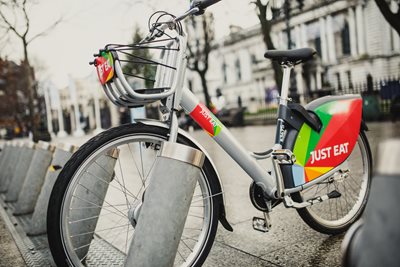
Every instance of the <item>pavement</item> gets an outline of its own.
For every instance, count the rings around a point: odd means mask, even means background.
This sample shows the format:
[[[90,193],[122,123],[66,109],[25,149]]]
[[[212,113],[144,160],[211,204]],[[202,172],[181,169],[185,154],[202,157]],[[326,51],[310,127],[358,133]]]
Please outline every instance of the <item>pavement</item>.
[[[17,247],[17,246],[6,225],[2,217],[0,215],[0,266],[3,267],[7,267],[11,266],[16,267],[21,267],[26,266],[25,261],[24,261],[20,252]]]
[[[252,227],[252,217],[263,215],[253,207],[248,196],[249,187],[251,180],[243,170],[231,159],[225,153],[208,135],[201,131],[196,131],[191,134],[205,147],[215,162],[223,183],[227,217],[235,231],[229,232],[219,225],[215,242],[207,259],[203,266],[341,266],[341,260],[340,246],[344,235],[330,236],[318,233],[307,226],[297,214],[295,210],[285,208],[281,205],[274,209],[271,215],[272,219],[272,229],[267,233],[255,232]],[[248,150],[261,152],[271,147],[273,143],[275,130],[275,126],[250,126],[248,127],[230,129],[233,134]],[[17,248],[0,215],[0,266],[25,266]],[[378,142],[393,137],[400,137],[400,123],[393,124],[389,122],[382,123],[368,123],[369,130],[367,134],[371,147],[373,158],[376,158]],[[83,144],[90,136],[79,137],[68,137],[60,139],[56,138],[53,142],[65,142],[77,145]],[[266,161],[265,168],[269,165]]]

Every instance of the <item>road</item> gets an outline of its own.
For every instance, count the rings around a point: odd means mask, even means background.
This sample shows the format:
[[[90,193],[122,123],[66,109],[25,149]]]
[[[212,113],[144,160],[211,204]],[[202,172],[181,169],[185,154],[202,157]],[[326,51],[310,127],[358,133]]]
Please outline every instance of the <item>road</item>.
[[[263,215],[252,206],[248,196],[248,190],[251,179],[218,147],[209,141],[208,136],[204,136],[195,131],[195,136],[206,148],[215,160],[224,185],[227,214],[228,218],[234,229],[233,233],[227,232],[220,226],[215,243],[205,266],[339,266],[341,259],[340,247],[343,236],[328,236],[317,232],[308,227],[300,218],[295,210],[284,208],[282,205],[272,212],[272,230],[266,234],[252,230],[252,217]],[[260,127],[248,127],[232,129],[232,133],[251,151],[260,151],[270,148],[273,143],[275,126],[262,126]],[[376,158],[378,142],[391,137],[400,137],[399,123],[395,124],[389,123],[368,123],[369,129],[367,134],[371,147],[373,158]]]
[[[334,236],[328,236],[317,232],[308,227],[300,218],[295,210],[285,208],[281,205],[272,211],[272,228],[270,232],[264,233],[252,230],[252,217],[263,215],[253,207],[248,196],[249,187],[251,180],[245,172],[206,134],[201,131],[195,131],[191,134],[204,146],[215,162],[223,183],[227,217],[234,229],[233,233],[229,232],[219,225],[216,239],[205,266],[339,266],[341,259],[340,246],[344,235]],[[234,136],[250,151],[261,151],[266,150],[272,146],[274,138],[275,126],[250,126],[248,127],[230,129]],[[384,123],[368,123],[369,129],[367,133],[370,143],[373,157],[376,158],[378,142],[391,137],[400,137],[400,124]],[[83,142],[87,137],[78,139],[69,137],[60,141],[78,144]],[[268,169],[268,163],[264,166]]]
[[[295,210],[285,208],[281,205],[274,209],[271,215],[272,219],[272,229],[267,233],[262,233],[252,229],[252,216],[262,217],[262,213],[256,210],[252,205],[248,196],[249,187],[251,180],[248,176],[215,142],[205,133],[201,131],[195,131],[191,134],[203,145],[215,162],[223,184],[227,218],[235,231],[229,232],[219,225],[215,242],[204,266],[340,266],[341,257],[340,246],[344,235],[334,236],[328,236],[317,232],[308,227],[300,218]],[[262,152],[273,145],[275,126],[250,126],[252,127],[235,128],[231,129],[232,133],[248,150]],[[370,129],[367,133],[370,143],[373,157],[376,158],[378,142],[388,138],[400,136],[400,123],[395,124],[389,123],[368,123]],[[81,145],[92,136],[57,138],[52,142],[60,142]],[[271,166],[267,163],[262,163],[268,170]]]

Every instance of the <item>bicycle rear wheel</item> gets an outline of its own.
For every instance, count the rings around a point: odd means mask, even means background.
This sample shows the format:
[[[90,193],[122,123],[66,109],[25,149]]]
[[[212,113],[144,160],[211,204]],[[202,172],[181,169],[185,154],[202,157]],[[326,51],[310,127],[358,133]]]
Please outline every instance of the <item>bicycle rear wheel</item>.
[[[349,226],[359,218],[364,210],[370,189],[372,166],[372,158],[368,142],[364,133],[360,132],[357,142],[351,154],[342,165],[342,174],[337,174],[321,182],[306,189],[301,192],[292,194],[293,200],[299,202],[327,194],[335,190],[339,192],[341,196],[337,198],[332,198],[305,208],[297,210],[302,219],[313,229],[322,233],[329,234],[338,234],[347,230]]]
[[[135,233],[136,222],[140,217],[140,208],[148,182],[147,178],[153,166],[162,142],[167,139],[168,129],[140,124],[125,125],[111,129],[95,137],[79,149],[65,166],[58,178],[51,195],[48,211],[48,238],[52,254],[58,266],[78,266],[82,265],[91,266],[97,266],[101,264],[123,266],[132,238]],[[203,263],[214,241],[218,220],[218,206],[213,195],[221,193],[216,191],[216,173],[207,159],[199,177],[176,257],[174,266],[198,266]],[[178,142],[194,146],[185,138],[179,135]]]

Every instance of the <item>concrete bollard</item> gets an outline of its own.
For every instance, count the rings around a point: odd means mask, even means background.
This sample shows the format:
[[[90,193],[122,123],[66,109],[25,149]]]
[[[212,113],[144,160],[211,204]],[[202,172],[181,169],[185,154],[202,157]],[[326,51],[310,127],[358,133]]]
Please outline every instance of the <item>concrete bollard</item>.
[[[105,154],[96,159],[97,164],[90,165],[79,181],[81,186],[77,186],[74,193],[74,198],[70,206],[69,223],[69,234],[72,236],[71,241],[79,258],[83,258],[87,255],[96,227],[101,210],[108,188],[109,183],[111,182],[114,176],[114,169],[119,153],[119,149],[111,149]],[[82,209],[82,207],[88,207],[88,205],[94,207],[89,209]]]
[[[2,150],[0,154],[0,183],[1,185],[2,178],[4,174],[5,167],[8,163],[7,162],[10,155],[11,147],[11,142],[7,141],[4,145]]]
[[[62,169],[75,151],[77,150],[77,147],[71,145],[65,144],[58,144],[54,152],[53,159],[49,168],[48,169],[42,189],[39,196],[29,225],[29,229],[27,229],[27,235],[38,235],[46,233],[47,213],[50,195],[57,178]]]
[[[28,172],[29,167],[35,150],[35,144],[32,142],[28,142],[24,144],[21,150],[21,154],[18,161],[18,167],[15,171],[13,175],[7,191],[5,195],[5,202],[13,202],[17,201],[20,192]]]
[[[137,222],[133,239],[126,259],[125,266],[132,267],[144,267],[173,266],[175,258],[187,216],[197,180],[200,174],[200,170],[204,161],[204,155],[201,151],[180,144],[167,142],[163,144],[161,152],[157,159],[152,171],[149,176],[151,180],[147,189]]]
[[[14,215],[20,215],[32,213],[34,210],[36,202],[41,190],[47,170],[51,162],[54,149],[54,147],[48,143],[40,141],[37,145],[31,162],[28,169],[26,178],[19,194],[18,199],[15,205]]]
[[[11,148],[11,152],[9,157],[7,158],[7,162],[3,171],[3,174],[2,179],[0,185],[0,193],[4,193],[6,192],[11,181],[13,175],[15,171],[18,167],[18,162],[22,149],[22,147],[23,143],[18,141],[19,142],[14,142]]]
[[[0,170],[4,169],[3,168],[3,167],[6,157],[5,155],[9,152],[10,143],[8,141],[4,143],[3,143],[1,148],[0,157]]]

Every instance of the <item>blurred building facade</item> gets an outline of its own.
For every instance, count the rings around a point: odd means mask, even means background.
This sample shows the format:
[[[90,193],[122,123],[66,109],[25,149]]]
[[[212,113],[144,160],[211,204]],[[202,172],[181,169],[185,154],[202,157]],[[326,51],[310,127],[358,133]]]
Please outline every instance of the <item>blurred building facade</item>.
[[[98,98],[100,109],[101,128],[105,129],[119,125],[119,121],[120,115],[117,108],[110,103],[103,92],[101,86],[95,77],[88,76],[84,78],[71,80],[70,85],[59,90],[60,104],[63,111],[64,125],[66,131],[70,133],[76,130],[76,121],[74,111],[74,102],[75,97],[78,104],[80,125],[86,132],[96,128],[95,107],[95,102]],[[54,115],[57,111],[52,111]],[[70,88],[74,86],[76,88]]]
[[[29,112],[28,108],[27,89],[24,77],[24,69],[22,65],[9,60],[0,58],[0,137],[8,136],[9,137],[26,135],[29,129],[29,120],[28,116]]]
[[[325,1],[305,0],[301,11],[293,12],[289,22],[292,39],[291,48],[311,47],[317,50],[318,56],[315,60],[295,67],[294,80],[292,87],[296,88],[301,100],[325,94],[326,92],[351,88],[357,83],[365,82],[368,74],[372,75],[372,79],[381,79],[400,75],[400,37],[386,21],[373,0],[335,1]],[[233,26],[229,35],[215,43],[214,48],[210,55],[210,68],[207,75],[208,83],[211,95],[215,95],[216,88],[220,88],[225,97],[227,106],[235,106],[240,96],[244,106],[248,107],[251,112],[264,105],[265,94],[266,90],[276,87],[271,62],[263,57],[266,48],[262,38],[260,25],[245,29]],[[281,17],[274,21],[271,35],[276,49],[288,49],[288,43],[286,31],[287,27],[285,18]],[[202,90],[197,74],[189,71],[188,78],[188,86],[202,99]],[[398,5],[396,1],[392,1],[392,11],[396,11]]]

